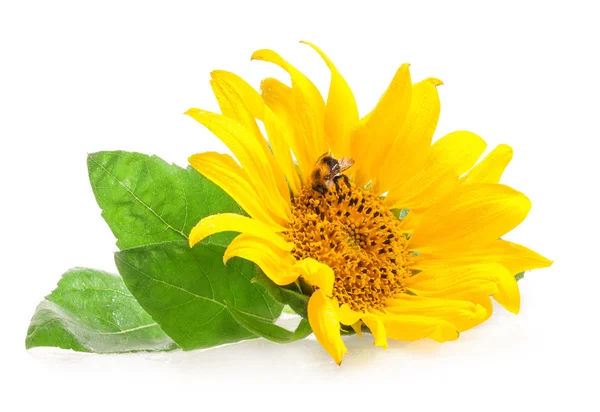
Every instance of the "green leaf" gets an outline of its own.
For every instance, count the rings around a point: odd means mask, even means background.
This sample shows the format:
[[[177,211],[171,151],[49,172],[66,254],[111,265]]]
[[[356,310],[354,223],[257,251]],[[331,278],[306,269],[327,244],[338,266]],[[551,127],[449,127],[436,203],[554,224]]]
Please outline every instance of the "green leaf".
[[[268,340],[278,343],[290,343],[306,337],[313,332],[307,319],[302,318],[294,332],[290,331],[272,323],[256,318],[238,310],[233,307],[228,305],[228,309],[235,320],[249,331]]]
[[[252,284],[250,280],[254,274],[254,266],[251,262],[237,258],[231,259],[225,267],[222,261],[225,247],[217,245],[198,245],[191,249],[184,240],[159,243],[142,247],[129,249],[116,253],[116,264],[128,288],[142,306],[171,338],[182,348],[186,350],[208,347],[257,337],[233,318],[225,301],[229,301],[236,310],[259,320],[272,323],[280,314],[282,306],[273,299],[262,286]]]
[[[238,310],[271,322],[280,314],[282,306],[271,298],[261,286],[249,284],[255,268],[252,263],[235,259],[226,268],[222,262],[224,249],[236,234],[223,233],[212,236],[193,249],[188,246],[188,235],[193,226],[203,218],[212,214],[229,212],[243,214],[243,210],[221,189],[190,167],[184,169],[167,163],[157,157],[119,151],[94,153],[88,157],[88,165],[90,180],[103,216],[117,238],[117,246],[123,251],[116,255],[117,266],[128,288],[157,323],[184,349],[202,348],[257,337],[233,319],[223,300],[231,298]]]
[[[518,281],[524,278],[524,272],[525,274],[524,270],[523,272],[518,273],[515,275],[515,279]]]
[[[142,351],[160,351],[176,349],[177,345],[170,339],[140,306],[129,292],[120,277],[101,271],[76,267],[66,272],[58,283],[57,288],[38,305],[30,324],[26,339],[26,348],[50,346],[84,352],[108,353]]]
[[[94,153],[88,156],[88,168],[90,181],[97,201],[102,210],[102,215],[117,239],[117,246],[122,249],[175,240],[187,240],[190,230],[201,219],[212,214],[230,212],[239,214],[244,212],[223,190],[190,167],[186,169],[168,163],[156,156],[150,156],[138,153],[115,151]],[[230,232],[211,236],[205,243],[212,243],[225,246],[229,244],[233,236]]]
[[[287,305],[296,313],[305,319],[308,318],[307,308],[309,297],[289,289],[277,285],[263,273],[259,272],[252,280],[253,283],[263,286],[275,300],[285,305]]]

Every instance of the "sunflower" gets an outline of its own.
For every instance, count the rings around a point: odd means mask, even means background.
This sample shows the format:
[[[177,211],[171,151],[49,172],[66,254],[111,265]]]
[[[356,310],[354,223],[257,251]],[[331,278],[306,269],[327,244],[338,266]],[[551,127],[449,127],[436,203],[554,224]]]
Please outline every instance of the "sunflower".
[[[347,351],[340,332],[352,328],[359,336],[365,326],[373,334],[375,345],[387,348],[387,339],[410,341],[427,338],[440,342],[456,340],[460,333],[488,319],[493,311],[490,296],[510,312],[519,313],[520,297],[515,273],[548,266],[553,262],[523,246],[500,238],[522,222],[531,208],[527,196],[498,182],[513,153],[509,145],[498,146],[477,164],[486,147],[484,140],[471,132],[457,130],[431,143],[441,109],[437,89],[443,82],[432,77],[413,84],[407,63],[400,67],[373,111],[360,119],[353,93],[330,59],[315,45],[305,42],[321,56],[332,75],[326,103],[312,81],[272,50],[258,50],[251,58],[275,64],[290,74],[291,87],[273,78],[263,79],[259,93],[237,75],[224,71],[211,72],[211,84],[222,114],[195,109],[186,112],[223,141],[236,157],[212,152],[195,154],[188,159],[193,167],[233,197],[249,216],[228,213],[212,215],[200,221],[192,230],[188,239],[191,246],[218,232],[230,231],[239,233],[225,251],[224,261],[237,256],[254,262],[275,283],[282,286],[301,281],[311,287],[307,316],[316,338],[339,365]],[[268,140],[264,136],[257,120],[263,124]]]

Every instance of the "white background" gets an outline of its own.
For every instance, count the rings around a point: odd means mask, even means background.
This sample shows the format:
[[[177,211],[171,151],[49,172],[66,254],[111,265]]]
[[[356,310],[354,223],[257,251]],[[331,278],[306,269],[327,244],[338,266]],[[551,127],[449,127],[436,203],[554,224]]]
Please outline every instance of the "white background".
[[[598,179],[599,48],[600,30],[593,2],[422,2],[295,2],[250,0],[157,4],[150,2],[53,2],[2,1],[0,8],[1,263],[1,410],[191,410],[242,408],[270,404],[280,408],[364,407],[400,410],[484,410],[561,406],[580,411],[597,410],[599,268]],[[436,137],[463,128],[484,136],[490,147],[508,142],[516,152],[503,181],[529,195],[534,207],[525,223],[506,237],[535,249],[556,262],[551,268],[528,273],[521,283],[522,313],[516,317],[499,308],[488,323],[463,334],[458,341],[441,345],[433,342],[392,343],[387,351],[372,347],[370,337],[348,339],[349,354],[338,368],[313,339],[280,346],[259,340],[205,351],[109,356],[88,355],[56,350],[24,350],[27,325],[37,303],[53,289],[61,274],[73,265],[114,271],[115,239],[103,221],[87,180],[86,154],[101,150],[122,149],[154,154],[183,166],[191,153],[226,149],[200,125],[181,113],[191,107],[217,110],[208,82],[211,69],[234,70],[256,86],[266,76],[286,77],[270,65],[248,60],[254,49],[273,48],[306,72],[326,94],[329,73],[316,54],[298,40],[314,41],[330,55],[353,88],[363,115],[373,106],[400,64],[410,61],[414,81],[433,76],[441,79],[442,112]]]

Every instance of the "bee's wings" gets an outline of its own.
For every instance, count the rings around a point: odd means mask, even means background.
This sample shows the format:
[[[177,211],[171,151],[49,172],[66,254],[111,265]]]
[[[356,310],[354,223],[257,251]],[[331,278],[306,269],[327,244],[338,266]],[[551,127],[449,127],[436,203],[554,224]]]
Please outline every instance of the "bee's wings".
[[[350,158],[344,157],[340,159],[339,158],[338,162],[340,169],[338,173],[342,173],[344,171],[348,169],[354,164],[354,160]]]

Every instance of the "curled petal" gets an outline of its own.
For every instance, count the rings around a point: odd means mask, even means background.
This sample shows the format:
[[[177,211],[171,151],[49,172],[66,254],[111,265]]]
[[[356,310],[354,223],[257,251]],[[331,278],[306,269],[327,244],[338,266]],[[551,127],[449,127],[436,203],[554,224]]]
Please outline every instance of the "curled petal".
[[[345,325],[353,325],[357,323],[361,319],[364,314],[363,312],[357,312],[352,310],[348,304],[344,304],[340,306],[338,313],[338,318],[340,322]]]
[[[330,267],[311,258],[306,258],[295,263],[294,270],[296,271],[311,285],[319,287],[327,296],[331,296],[333,291],[334,277],[334,272]]]
[[[362,326],[363,322],[360,320],[358,320],[358,321],[352,324],[351,325],[352,328],[358,336],[362,338],[363,337],[362,332]]]
[[[193,246],[207,237],[216,233],[231,231],[234,232],[246,233],[252,235],[270,242],[281,249],[287,251],[291,251],[293,244],[285,241],[281,235],[275,232],[273,228],[257,220],[240,215],[231,213],[224,213],[209,216],[201,220],[191,231],[189,237],[189,245]],[[282,228],[279,230],[283,231],[286,229]]]
[[[368,313],[362,317],[362,320],[368,328],[369,328],[375,339],[375,346],[382,347],[386,349],[388,348],[386,333],[386,329],[384,324],[379,315]]]
[[[309,300],[308,307],[308,319],[315,336],[319,342],[334,359],[337,364],[340,365],[343,357],[347,350],[341,338],[340,323],[337,317],[338,307],[337,299],[328,298],[320,288],[314,292]]]
[[[298,274],[293,269],[295,260],[291,254],[283,250],[266,240],[258,237],[246,234],[239,234],[231,243],[226,250],[223,259],[225,264],[230,259],[234,257],[239,257],[253,262],[275,283],[281,286],[290,284],[298,278]]]

